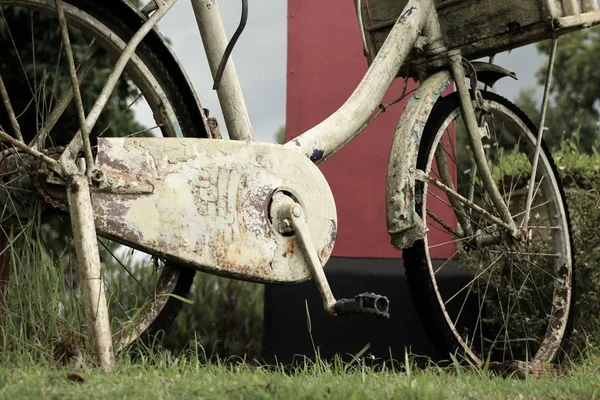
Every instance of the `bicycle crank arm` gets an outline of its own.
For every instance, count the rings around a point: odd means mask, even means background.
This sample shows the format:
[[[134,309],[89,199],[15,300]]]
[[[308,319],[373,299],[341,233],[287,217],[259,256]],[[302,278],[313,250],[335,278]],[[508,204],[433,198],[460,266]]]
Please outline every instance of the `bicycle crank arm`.
[[[389,318],[389,301],[387,297],[371,293],[362,293],[351,299],[340,299],[336,301],[323,270],[323,265],[316,250],[307,222],[310,217],[305,216],[302,206],[291,197],[281,192],[275,195],[271,207],[271,214],[275,223],[275,228],[284,234],[293,233],[305,255],[309,267],[322,299],[324,309],[328,314],[339,316],[357,314],[370,314],[382,318]]]
[[[321,263],[325,264],[333,250],[337,229],[336,208],[331,190],[318,168],[300,153],[275,144],[187,138],[100,138],[98,142],[98,166],[102,174],[100,185],[92,194],[96,228],[99,234],[163,258],[207,272],[251,281],[287,283],[304,281],[311,276],[310,268],[294,237],[280,233],[273,225],[269,210],[274,195],[281,190],[296,200],[310,217],[307,227]]]

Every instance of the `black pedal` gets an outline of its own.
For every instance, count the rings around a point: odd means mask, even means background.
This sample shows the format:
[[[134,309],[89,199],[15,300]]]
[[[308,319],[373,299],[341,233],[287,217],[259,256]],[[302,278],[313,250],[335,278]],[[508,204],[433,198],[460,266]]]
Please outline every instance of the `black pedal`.
[[[352,299],[339,299],[334,306],[334,309],[337,315],[366,314],[371,314],[384,319],[389,318],[389,301],[387,297],[371,293],[363,293],[356,296]]]

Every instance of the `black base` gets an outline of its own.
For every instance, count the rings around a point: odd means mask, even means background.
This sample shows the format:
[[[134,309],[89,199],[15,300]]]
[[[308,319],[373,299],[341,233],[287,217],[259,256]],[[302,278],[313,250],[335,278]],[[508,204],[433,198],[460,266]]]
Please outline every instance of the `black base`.
[[[289,365],[302,360],[306,357],[314,358],[316,346],[322,359],[330,359],[337,354],[349,360],[369,344],[366,355],[372,355],[377,363],[392,359],[403,361],[406,349],[413,354],[423,356],[435,362],[448,359],[448,355],[442,355],[437,352],[423,329],[409,293],[402,260],[388,259],[331,258],[324,269],[335,298],[350,298],[362,292],[373,292],[387,297],[390,301],[390,319],[384,320],[368,315],[356,315],[344,317],[331,317],[325,313],[317,288],[312,280],[296,285],[266,285],[264,314],[263,359],[268,362]],[[447,265],[440,272],[438,282],[442,290],[456,290],[469,282],[472,276],[462,271],[454,265]],[[476,309],[466,310],[467,320],[476,318]]]

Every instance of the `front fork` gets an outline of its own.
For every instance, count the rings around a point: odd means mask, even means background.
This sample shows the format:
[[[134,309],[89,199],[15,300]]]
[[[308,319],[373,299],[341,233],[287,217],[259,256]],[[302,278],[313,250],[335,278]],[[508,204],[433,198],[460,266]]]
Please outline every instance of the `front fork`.
[[[466,76],[462,57],[459,51],[453,51],[449,53],[450,68],[455,81],[461,104],[461,112],[467,132],[467,136],[473,155],[477,172],[492,203],[504,225],[509,228],[510,234],[516,237],[518,229],[504,200],[496,184],[495,183],[488,165],[480,133],[480,125],[477,120],[473,103],[476,99],[472,99],[468,88],[466,84]],[[477,89],[475,86],[474,90],[476,93]],[[470,230],[470,226],[465,228]]]

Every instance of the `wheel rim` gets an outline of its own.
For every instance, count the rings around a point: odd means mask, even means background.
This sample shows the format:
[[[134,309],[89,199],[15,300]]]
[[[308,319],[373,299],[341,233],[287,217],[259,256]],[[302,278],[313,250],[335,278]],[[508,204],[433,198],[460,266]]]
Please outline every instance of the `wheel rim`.
[[[56,11],[47,1],[0,1],[2,12],[0,23],[4,36],[0,36],[9,46],[1,58],[20,67],[31,101],[25,106],[16,100],[14,85],[5,79],[18,122],[27,131],[24,135],[28,141],[47,124],[53,109],[50,104],[60,104],[59,99],[64,90],[60,90],[66,65],[61,51],[62,41],[56,38],[53,43],[59,43],[55,62],[44,67],[41,74],[39,63],[45,51],[39,47],[40,42],[48,42],[48,39],[42,40],[36,24],[48,17],[52,18]],[[98,242],[102,257],[104,278],[110,305],[113,330],[117,349],[125,348],[150,326],[170,298],[180,276],[180,269],[162,261],[126,248],[103,238]],[[9,181],[2,184],[3,200],[2,222],[8,219],[14,222],[4,232],[17,240],[9,248],[2,250],[3,271],[7,266],[14,272],[23,272],[25,265],[39,264],[42,258],[44,264],[59,269],[69,281],[58,308],[62,309],[60,317],[77,319],[84,326],[80,304],[68,310],[72,315],[65,316],[69,301],[78,303],[76,269],[69,242],[65,242],[62,251],[55,249],[33,249],[27,247],[52,247],[66,238],[63,228],[68,218],[63,214],[39,199],[33,205],[33,199],[39,196],[29,193],[34,189],[48,191],[25,181],[19,189],[28,188],[28,195],[16,197],[14,184],[16,170],[12,170]],[[110,110],[113,119],[99,121],[95,135],[109,136],[121,119],[134,107],[149,114],[160,115],[161,121],[149,128],[133,129],[124,133],[129,136],[144,136],[148,134],[175,135],[178,124],[175,114],[158,82],[140,58],[135,55],[127,67],[127,82],[118,86],[117,90],[127,91],[127,104],[119,104]],[[113,59],[126,44],[117,35],[95,18],[70,5],[64,4],[71,37],[82,37],[88,44],[73,42],[74,46],[86,46],[79,60],[82,69],[89,57],[92,47],[88,45],[94,37],[93,47],[102,48]],[[54,133],[66,127],[59,119],[44,144],[56,147],[63,136]],[[17,11],[28,13],[30,21],[26,29],[16,29],[10,21],[10,17],[19,18]],[[28,215],[14,216],[23,201],[30,203],[25,206]],[[12,126],[5,117],[2,121],[2,129],[8,131]],[[32,174],[32,168],[23,164],[18,171]],[[123,274],[127,274],[133,282],[123,285]],[[34,117],[36,129],[26,128]],[[49,37],[56,32],[49,30],[43,33]],[[147,298],[146,302],[140,302],[138,296]],[[0,74],[9,70],[0,66]],[[50,85],[52,73],[54,72],[54,84]],[[14,250],[18,240],[21,250]],[[135,88],[129,88],[130,83],[135,81]],[[9,150],[3,142],[1,150]],[[41,93],[52,88],[51,94]],[[54,19],[55,25],[58,32],[58,20]],[[83,93],[86,82],[81,83]],[[63,73],[56,74],[61,66]],[[15,55],[6,56],[12,51]],[[28,237],[36,240],[23,240]]]
[[[466,230],[459,226],[457,218],[446,227],[431,209],[449,209],[453,208],[446,196],[431,185],[423,184],[423,208],[428,210],[427,223],[430,231],[444,232],[435,239],[427,237],[424,243],[432,282],[445,319],[459,345],[471,360],[481,364],[488,360],[505,361],[511,359],[550,361],[556,357],[563,339],[570,310],[572,266],[568,224],[560,190],[555,178],[551,161],[542,153],[538,170],[538,183],[530,227],[532,239],[520,244],[505,238],[498,243],[485,245],[475,250],[466,243],[472,243],[473,237],[497,237],[498,227],[484,221],[481,214],[470,211],[469,222],[476,227],[469,241],[466,237]],[[521,152],[505,150],[530,148],[529,154],[533,153],[535,138],[524,122],[508,108],[496,102],[486,100],[484,104],[490,135],[489,139],[484,139],[491,162],[492,173],[502,182],[501,192],[519,226],[520,220],[514,210],[520,207],[518,197],[522,197],[517,191],[531,166]],[[463,148],[460,137],[465,134],[464,124],[452,122],[460,118],[460,111],[455,108],[443,122],[433,143],[426,169],[429,176],[442,181],[442,174],[437,164],[450,163],[459,192],[488,210],[492,209],[482,193],[480,182],[470,178],[473,162],[447,149]],[[464,285],[452,293],[442,293],[436,279],[444,269],[457,268],[470,274]],[[430,258],[434,252],[445,254],[451,261],[433,263]],[[466,310],[475,311],[475,318],[467,322]],[[443,149],[442,156],[434,156],[435,149]],[[514,135],[512,142],[505,137],[507,131]],[[492,117],[497,122],[492,126],[489,121]],[[449,233],[453,225],[459,231]]]

